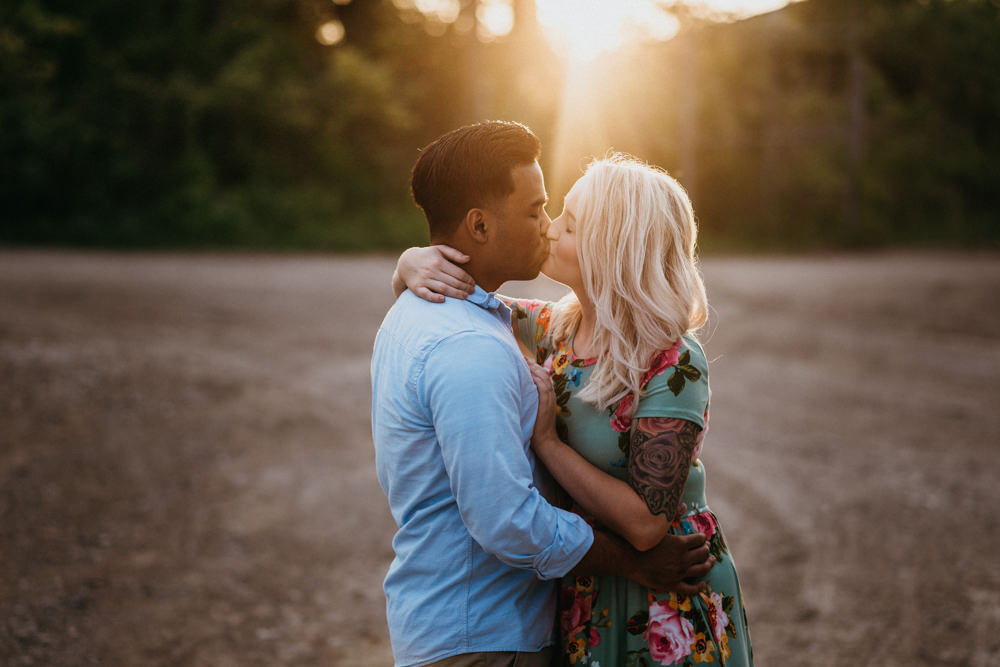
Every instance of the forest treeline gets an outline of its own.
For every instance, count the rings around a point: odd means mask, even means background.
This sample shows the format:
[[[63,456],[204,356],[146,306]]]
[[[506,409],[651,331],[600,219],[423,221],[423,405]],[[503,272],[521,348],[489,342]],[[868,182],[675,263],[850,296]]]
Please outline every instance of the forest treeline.
[[[764,249],[913,244],[998,245],[1000,235],[1000,2],[993,0],[810,0],[737,23],[713,23],[682,13],[682,32],[670,42],[631,45],[590,63],[585,85],[567,86],[567,64],[544,40],[530,0],[515,1],[516,27],[506,38],[482,44],[472,32],[431,25],[387,0],[142,0],[12,0],[0,6],[0,243],[119,247],[229,247],[355,250],[394,248],[427,240],[422,219],[408,198],[408,172],[420,146],[451,127],[490,117],[524,121],[541,137],[555,214],[566,186],[588,157],[612,149],[630,152],[672,171],[693,195],[706,247]],[[333,19],[343,24],[347,37],[332,47],[317,40],[317,27]],[[462,13],[474,16],[476,0],[464,0]]]

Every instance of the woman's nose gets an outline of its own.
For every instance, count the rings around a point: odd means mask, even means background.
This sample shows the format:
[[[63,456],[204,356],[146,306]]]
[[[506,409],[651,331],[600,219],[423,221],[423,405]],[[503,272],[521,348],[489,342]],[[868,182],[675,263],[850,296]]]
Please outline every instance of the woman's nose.
[[[558,226],[554,223],[549,224],[545,236],[551,241],[557,241],[559,237]]]

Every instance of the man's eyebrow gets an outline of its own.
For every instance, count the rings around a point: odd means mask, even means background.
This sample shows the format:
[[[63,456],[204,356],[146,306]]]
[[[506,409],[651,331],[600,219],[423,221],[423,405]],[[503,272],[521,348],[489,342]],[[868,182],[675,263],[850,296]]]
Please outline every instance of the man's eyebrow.
[[[535,200],[535,201],[530,204],[530,207],[533,208],[547,204],[548,200],[547,195]]]

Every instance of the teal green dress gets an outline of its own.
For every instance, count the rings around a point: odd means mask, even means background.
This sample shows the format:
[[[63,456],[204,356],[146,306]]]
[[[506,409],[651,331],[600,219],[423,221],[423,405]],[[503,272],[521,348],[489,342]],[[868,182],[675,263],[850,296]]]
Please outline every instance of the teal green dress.
[[[558,650],[561,664],[603,667],[722,665],[742,667],[754,664],[745,610],[736,570],[717,519],[708,507],[705,495],[705,469],[698,456],[707,426],[710,394],[707,363],[703,350],[693,337],[685,336],[671,349],[657,354],[643,380],[643,389],[635,417],[673,417],[692,421],[702,428],[682,499],[689,511],[669,529],[675,534],[702,532],[710,537],[710,552],[718,559],[708,576],[705,591],[693,597],[651,590],[623,577],[565,577],[561,583]],[[602,411],[575,396],[587,384],[596,359],[575,358],[571,341],[552,341],[548,335],[552,304],[540,301],[512,300],[519,337],[551,375],[557,399],[557,431],[562,439],[600,470],[626,480],[630,423],[628,402]]]

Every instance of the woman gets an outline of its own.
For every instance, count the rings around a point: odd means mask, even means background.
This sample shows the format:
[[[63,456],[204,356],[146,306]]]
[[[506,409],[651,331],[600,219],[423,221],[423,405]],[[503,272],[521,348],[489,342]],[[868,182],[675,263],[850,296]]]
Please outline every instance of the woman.
[[[646,664],[683,665],[705,664],[752,665],[752,653],[739,582],[722,533],[704,498],[705,472],[698,455],[708,423],[709,391],[706,357],[693,333],[706,322],[707,300],[695,256],[696,228],[690,201],[680,185],[664,172],[625,157],[594,161],[566,196],[563,213],[549,227],[550,251],[542,272],[573,290],[557,303],[516,299],[507,301],[514,311],[517,336],[539,365],[532,368],[540,395],[539,414],[531,444],[538,457],[575,503],[574,510],[621,535],[639,550],[651,549],[667,534],[702,532],[710,537],[710,552],[717,560],[700,594],[688,596],[650,590],[622,577],[568,577],[563,581],[559,625],[563,663],[609,666]],[[470,280],[455,264],[438,271],[439,253],[458,260],[457,250],[412,249],[401,256],[397,274],[417,295],[458,294]],[[683,501],[687,513],[674,519]]]

